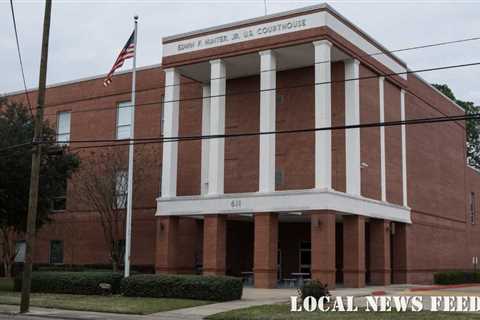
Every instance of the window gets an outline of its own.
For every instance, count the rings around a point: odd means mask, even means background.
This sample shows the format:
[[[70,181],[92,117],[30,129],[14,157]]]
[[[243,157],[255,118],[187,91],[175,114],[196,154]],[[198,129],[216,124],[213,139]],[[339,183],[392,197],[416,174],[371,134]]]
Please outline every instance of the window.
[[[277,188],[283,184],[284,177],[283,175],[283,171],[281,170],[276,170],[275,173],[275,187]]]
[[[475,194],[476,193],[472,192],[470,194],[470,220],[472,225],[476,224],[476,199]]]
[[[127,139],[131,138],[132,112],[133,108],[130,101],[126,102],[122,102],[118,104],[117,113],[117,131],[116,133],[117,139]]]
[[[58,144],[63,145],[68,145],[68,141],[70,140],[70,135],[71,117],[71,113],[69,112],[60,112],[58,113],[57,122],[57,140]]]
[[[121,171],[118,171],[116,177],[116,185],[115,190],[116,208],[118,209],[122,209],[126,208],[128,185],[128,177],[126,169]]]
[[[64,260],[64,252],[63,241],[59,240],[54,240],[50,241],[50,258],[49,260],[50,264],[62,264],[64,263],[63,258]]]
[[[26,248],[26,242],[23,240],[16,242],[16,253],[15,260],[13,260],[17,263],[25,262]]]
[[[64,182],[59,184],[58,187],[59,188],[57,194],[57,196],[52,199],[51,206],[51,211],[53,212],[66,210],[66,205],[67,185],[67,181],[65,180]]]
[[[311,242],[309,241],[301,241],[300,243],[299,258],[300,265],[299,266],[299,271],[303,273],[310,273],[311,265]]]

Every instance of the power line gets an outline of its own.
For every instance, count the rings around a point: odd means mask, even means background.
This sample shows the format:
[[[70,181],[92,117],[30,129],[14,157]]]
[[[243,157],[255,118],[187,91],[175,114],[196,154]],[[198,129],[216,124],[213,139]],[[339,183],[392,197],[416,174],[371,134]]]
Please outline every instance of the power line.
[[[408,51],[421,49],[448,45],[452,44],[461,43],[480,40],[480,37],[470,37],[472,38],[467,38],[428,44],[397,49],[389,51],[379,51],[362,55],[359,55],[359,57],[364,57],[381,55],[385,55],[391,53]],[[46,105],[45,108],[55,107],[77,102],[84,101],[94,100],[100,98],[109,97],[126,94],[130,94],[130,91],[125,91],[123,92],[115,93],[106,95],[98,96],[91,97],[86,99],[79,99],[50,105]],[[137,90],[137,93],[156,89],[164,89],[168,87],[190,85],[200,85],[201,83],[197,81],[185,81],[179,84],[167,85]],[[329,63],[333,61],[329,60],[324,60],[322,61],[318,61],[313,64]],[[263,70],[260,72],[267,72],[276,71],[276,69],[271,69],[267,70]],[[227,77],[219,77],[210,79],[211,80],[217,80],[222,79]]]
[[[197,96],[185,98],[181,98],[167,101],[159,100],[143,103],[136,103],[136,107],[141,106],[147,106],[158,105],[159,103],[174,102],[191,101],[215,98],[220,97],[226,97],[246,95],[285,89],[296,89],[315,86],[361,80],[377,79],[381,77],[391,77],[397,75],[422,73],[427,72],[437,71],[458,68],[470,67],[480,65],[480,62],[474,62],[472,63],[460,64],[429,68],[424,69],[410,70],[402,72],[392,73],[378,74],[367,76],[339,80],[335,80],[320,82],[316,82],[308,84],[293,85],[273,88],[251,90],[227,93],[219,95],[201,96]],[[84,112],[112,110],[117,108],[117,106],[112,107],[94,108],[80,110],[75,110],[69,112],[71,113],[80,113]],[[410,93],[438,111],[441,112],[428,102],[411,91],[407,88],[403,88],[405,91]],[[46,116],[54,116],[55,112],[54,113],[46,114]],[[123,107],[128,107],[132,105],[126,105]]]
[[[30,101],[28,93],[24,71],[23,63],[21,53],[18,34],[15,15],[14,10],[13,4],[13,0],[10,0],[10,4],[12,16],[14,30],[18,55],[22,78],[23,79],[24,91],[28,105],[30,112],[30,114],[33,118],[33,110]]]
[[[480,114],[472,114],[470,115],[446,116],[436,117],[420,118],[405,120],[378,122],[372,122],[361,124],[335,126],[316,128],[308,128],[285,130],[270,131],[264,132],[247,132],[232,134],[210,135],[198,135],[170,137],[154,137],[118,140],[114,139],[77,140],[62,141],[62,143],[104,143],[111,142],[111,144],[105,145],[90,145],[71,148],[71,151],[82,149],[93,148],[112,147],[129,145],[132,140],[134,144],[144,144],[174,142],[189,141],[209,139],[235,138],[277,134],[293,134],[322,131],[345,130],[359,128],[386,127],[405,125],[411,125],[426,124],[446,122],[459,121],[476,120],[480,119]],[[1,149],[0,152],[22,147],[32,143],[24,143],[22,144],[14,145]],[[46,142],[38,141],[41,144]]]

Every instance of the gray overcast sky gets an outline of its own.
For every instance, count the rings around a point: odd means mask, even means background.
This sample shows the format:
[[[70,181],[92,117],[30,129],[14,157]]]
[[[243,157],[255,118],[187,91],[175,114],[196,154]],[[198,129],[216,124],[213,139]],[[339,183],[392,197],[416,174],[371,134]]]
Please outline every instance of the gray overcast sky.
[[[132,15],[140,15],[137,64],[143,66],[161,62],[162,51],[161,37],[263,15],[264,7],[263,1],[92,1],[69,1],[53,0],[48,76],[49,84],[108,72],[119,50],[123,46],[131,31],[133,22]],[[372,1],[330,1],[330,5],[390,50],[424,44],[480,36],[480,0],[464,2]],[[14,1],[28,88],[38,85],[39,60],[44,1]],[[399,57],[406,61],[410,69],[417,69],[480,61],[480,41],[400,53]],[[0,0],[0,93],[22,89],[21,73],[19,68],[10,9],[9,0]],[[451,87],[458,98],[473,101],[480,106],[480,89],[479,84],[480,66],[424,73],[422,77],[431,82],[446,83]],[[322,1],[268,1],[268,14],[320,3]],[[124,67],[131,66],[129,61]]]

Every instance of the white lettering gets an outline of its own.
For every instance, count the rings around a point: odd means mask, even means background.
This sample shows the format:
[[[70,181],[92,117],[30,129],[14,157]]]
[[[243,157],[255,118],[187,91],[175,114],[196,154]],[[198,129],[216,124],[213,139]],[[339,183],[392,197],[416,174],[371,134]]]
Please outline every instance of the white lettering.
[[[366,309],[364,309],[368,312],[372,311],[374,312],[378,311],[378,296],[367,296],[366,299],[367,304],[366,305]]]
[[[298,312],[302,311],[302,309],[300,305],[298,303],[298,297],[296,296],[291,296],[290,299],[291,303],[291,307],[290,311],[293,312]]]
[[[407,311],[408,306],[410,298],[411,297],[401,296],[394,296],[393,299],[394,304],[397,312],[403,312]]]
[[[423,297],[419,296],[415,296],[411,298],[412,310],[414,312],[419,312],[423,310]]]
[[[314,297],[310,296],[307,296],[303,301],[303,308],[308,312],[312,312],[316,310],[317,308],[317,301]]]
[[[330,310],[330,306],[329,308],[328,305],[330,302],[330,297],[321,297],[318,302],[318,309],[323,312],[329,311]],[[325,308],[325,303],[327,303],[327,308]]]

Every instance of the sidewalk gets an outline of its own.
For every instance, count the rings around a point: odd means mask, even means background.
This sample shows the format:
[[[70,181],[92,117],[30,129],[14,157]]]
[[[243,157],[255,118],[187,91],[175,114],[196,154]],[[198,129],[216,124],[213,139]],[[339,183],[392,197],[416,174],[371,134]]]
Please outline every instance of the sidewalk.
[[[52,309],[32,307],[29,316],[56,319],[81,320],[177,320],[183,319],[192,320],[200,320],[207,316],[217,313],[260,305],[280,303],[286,303],[290,300],[290,296],[297,295],[297,289],[264,289],[244,288],[242,300],[218,303],[195,307],[162,312],[145,316],[136,315],[118,314],[78,311]],[[330,291],[333,296],[344,296],[346,295],[358,297],[380,293],[388,295],[397,295],[408,290],[413,287],[417,288],[421,286],[405,285],[394,285],[390,286],[382,286],[368,287],[356,289],[348,288],[340,288]],[[0,313],[13,315],[18,313],[18,306],[0,305]]]

